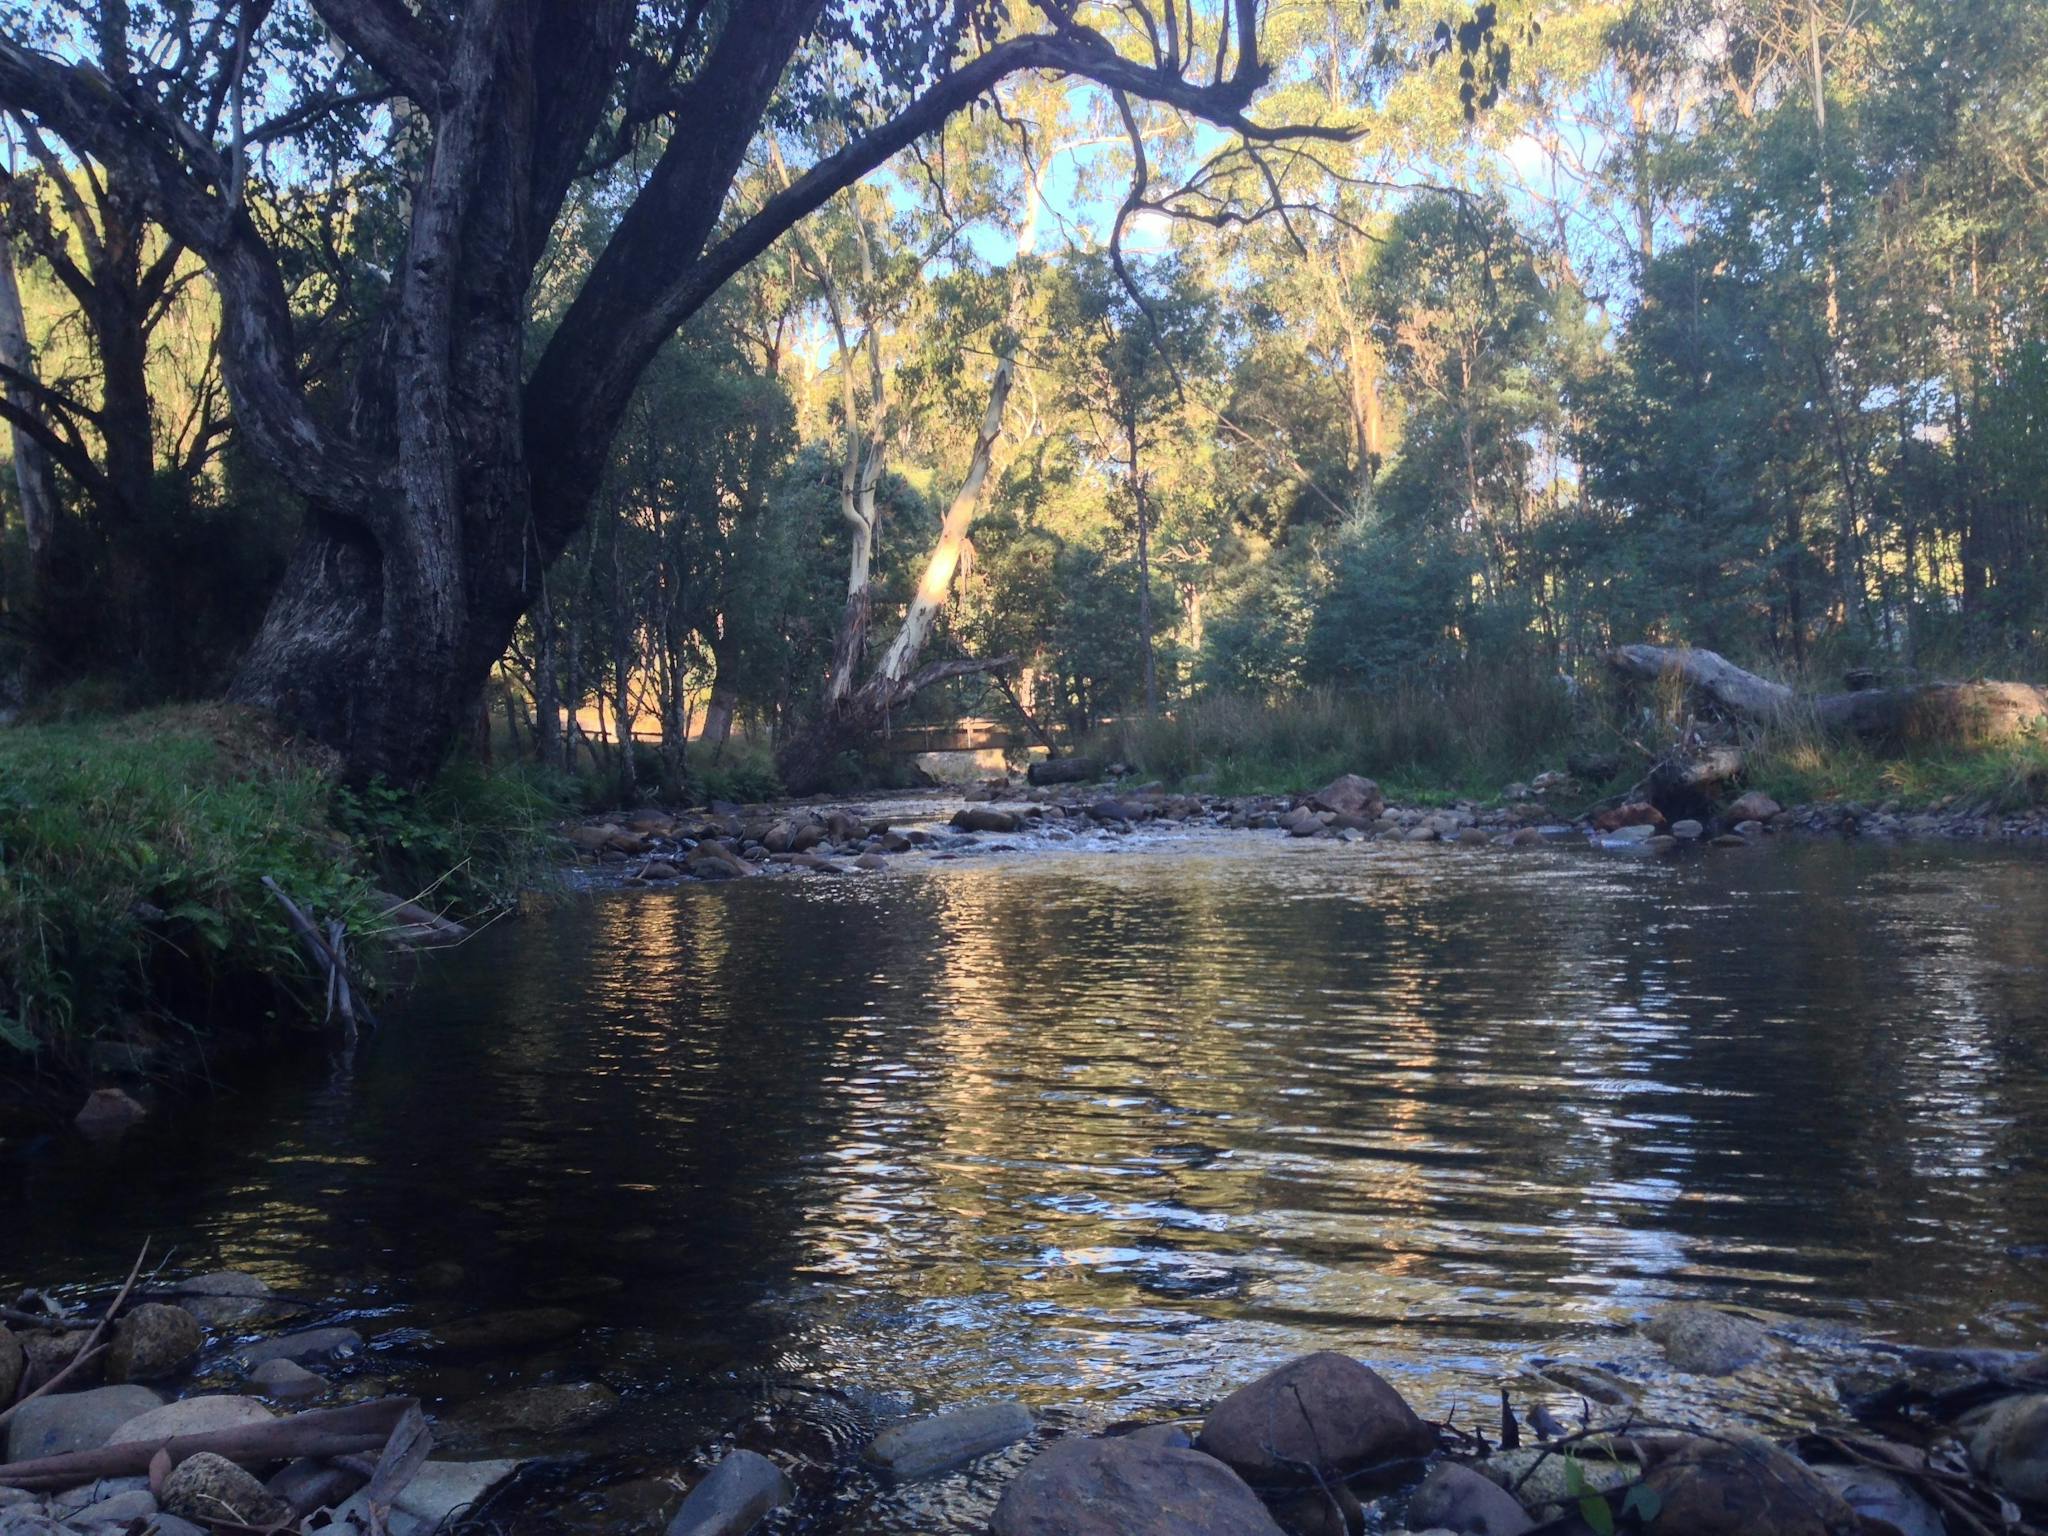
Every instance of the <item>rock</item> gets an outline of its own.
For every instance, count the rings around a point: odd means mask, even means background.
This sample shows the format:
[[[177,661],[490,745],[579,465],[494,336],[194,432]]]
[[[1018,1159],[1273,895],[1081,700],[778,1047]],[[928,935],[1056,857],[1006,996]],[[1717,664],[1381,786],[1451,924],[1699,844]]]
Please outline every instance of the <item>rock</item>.
[[[88,1097],[73,1121],[81,1133],[89,1137],[102,1138],[119,1136],[146,1117],[147,1111],[140,1103],[120,1089],[107,1088],[93,1091]]]
[[[425,1292],[444,1294],[459,1291],[467,1282],[467,1270],[461,1263],[451,1260],[440,1260],[428,1263],[415,1272],[413,1278],[415,1286]]]
[[[770,1513],[792,1500],[795,1490],[781,1469],[762,1455],[744,1448],[730,1452],[693,1488],[666,1528],[666,1536],[742,1536]]]
[[[460,1354],[513,1352],[556,1341],[576,1333],[585,1323],[581,1314],[563,1308],[545,1307],[482,1314],[439,1326],[434,1333],[441,1352]]]
[[[1653,1536],[1859,1536],[1862,1520],[1824,1479],[1796,1459],[1762,1439],[1746,1435],[1727,1439],[1697,1439],[1650,1470],[1644,1480],[1658,1500],[1657,1512],[1644,1528]]]
[[[1727,1375],[1770,1356],[1774,1349],[1766,1333],[1752,1322],[1704,1305],[1679,1302],[1662,1308],[1643,1325],[1644,1334],[1662,1346],[1671,1364],[1680,1371],[1702,1375]]]
[[[883,855],[873,851],[866,851],[853,860],[853,867],[864,872],[877,872],[888,868],[888,859]]]
[[[1015,1402],[1000,1402],[964,1408],[895,1426],[878,1435],[866,1448],[864,1458],[887,1476],[901,1481],[927,1477],[1000,1449],[1030,1435],[1035,1422],[1029,1410]]]
[[[1175,1424],[1157,1424],[1141,1426],[1125,1432],[1120,1438],[1140,1444],[1171,1449],[1190,1450],[1194,1448],[1194,1439],[1182,1426]]]
[[[1354,774],[1345,774],[1332,781],[1309,797],[1308,803],[1314,808],[1346,816],[1362,817],[1368,820],[1378,817],[1385,808],[1385,799],[1378,785],[1370,779]]]
[[[144,1536],[209,1536],[209,1529],[178,1516],[160,1512],[152,1520]]]
[[[223,1457],[210,1452],[198,1452],[179,1463],[163,1481],[159,1501],[166,1511],[202,1524],[222,1522],[258,1527],[281,1522],[289,1516],[289,1507],[274,1495],[252,1474]]]
[[[302,1514],[323,1507],[339,1506],[367,1481],[363,1473],[313,1457],[298,1457],[266,1481],[267,1490]]]
[[[1439,839],[1440,833],[1435,825],[1428,822],[1422,822],[1407,828],[1402,835],[1405,842],[1433,842]]]
[[[8,1461],[23,1461],[100,1447],[121,1425],[162,1403],[163,1399],[146,1387],[130,1383],[77,1392],[62,1392],[41,1397],[19,1405],[7,1427],[6,1453]]]
[[[2048,1505],[2048,1393],[2005,1398],[1980,1415],[1967,1420],[1969,1456],[1978,1470],[2014,1498],[2029,1504]]]
[[[1648,852],[1661,855],[1669,852],[1677,846],[1679,840],[1671,835],[1665,834],[1653,836],[1643,841],[1641,845]]]
[[[1023,819],[1016,814],[978,805],[964,807],[953,815],[950,824],[965,831],[1007,833],[1019,831]]]
[[[1616,847],[1631,845],[1645,845],[1658,835],[1655,827],[1645,822],[1616,828],[1601,835],[1600,840],[1603,846]]]
[[[1454,840],[1459,844],[1465,846],[1485,846],[1490,840],[1488,833],[1477,827],[1466,827],[1458,831]]]
[[[479,1461],[425,1461],[394,1501],[385,1527],[390,1536],[429,1536],[456,1515],[471,1509],[521,1466],[517,1460],[502,1459]],[[333,1524],[322,1531],[367,1531],[370,1527],[368,1502],[362,1490],[334,1509]]]
[[[220,1271],[189,1278],[179,1284],[175,1292],[182,1307],[205,1324],[216,1327],[229,1326],[260,1316],[273,1305],[271,1288],[255,1276],[235,1271]]]
[[[1225,1462],[1251,1484],[1285,1486],[1311,1481],[1310,1466],[1326,1478],[1346,1476],[1368,1466],[1429,1453],[1436,1437],[1389,1384],[1362,1363],[1335,1351],[1323,1351],[1289,1362],[1230,1395],[1211,1412],[1197,1441],[1199,1449]]]
[[[1091,803],[1086,809],[1086,815],[1098,822],[1129,822],[1142,819],[1143,811],[1115,798],[1105,798]]]
[[[211,1432],[274,1419],[272,1411],[252,1397],[233,1395],[210,1395],[184,1399],[145,1411],[123,1423],[108,1437],[107,1445],[166,1440],[183,1435]]]
[[[1669,829],[1671,835],[1681,840],[1690,841],[1702,838],[1705,829],[1702,823],[1696,819],[1686,818],[1671,823]]]
[[[20,1340],[4,1326],[0,1324],[0,1404],[12,1404],[17,1394],[18,1387],[26,1368],[26,1353]]]
[[[1555,1452],[1535,1447],[1509,1452],[1499,1452],[1473,1466],[1473,1470],[1515,1496],[1539,1523],[1558,1517],[1579,1496],[1571,1490],[1568,1460]],[[1582,1455],[1576,1462],[1582,1490],[1614,1495],[1640,1479],[1641,1473],[1635,1465]]]
[[[1875,1522],[1885,1536],[1945,1536],[1943,1521],[1934,1506],[1905,1479],[1872,1467],[1821,1465],[1811,1469],[1867,1522]]]
[[[1509,835],[1509,846],[1522,847],[1537,845],[1545,840],[1542,832],[1534,826],[1522,826]]]
[[[1782,807],[1771,797],[1759,791],[1749,791],[1737,798],[1727,809],[1723,816],[1726,821],[1735,824],[1753,821],[1758,823],[1767,822],[1781,813]]]
[[[1711,839],[1711,845],[1719,847],[1743,847],[1748,846],[1750,840],[1736,833],[1721,833]]]
[[[159,1380],[177,1373],[190,1363],[204,1344],[204,1333],[197,1318],[181,1307],[155,1302],[143,1302],[118,1321],[106,1363],[106,1376],[112,1382]]]
[[[1470,1468],[1447,1462],[1436,1466],[1410,1498],[1406,1517],[1411,1528],[1439,1527],[1468,1536],[1518,1536],[1533,1529],[1535,1524],[1518,1500],[1501,1487]]]
[[[701,843],[686,857],[685,864],[692,873],[705,878],[742,878],[757,873],[756,868],[739,857],[722,841],[710,840]]]
[[[1604,833],[1612,833],[1627,827],[1641,825],[1657,829],[1664,828],[1666,820],[1664,814],[1646,801],[1631,801],[1598,813],[1593,820],[1595,829]]]
[[[680,878],[681,872],[675,865],[667,861],[656,859],[648,862],[640,871],[640,878],[652,882],[669,882]]]
[[[1006,1488],[990,1521],[991,1536],[1280,1536],[1281,1529],[1253,1491],[1228,1467],[1201,1452],[1151,1445],[1126,1436],[1112,1439],[1071,1439],[1056,1443],[1032,1461]]]
[[[584,1382],[537,1387],[497,1394],[471,1402],[448,1416],[447,1427],[457,1442],[478,1443],[523,1435],[544,1437],[579,1432],[616,1414],[620,1404],[617,1394],[601,1383]]]
[[[278,1358],[300,1364],[360,1350],[364,1342],[360,1334],[348,1327],[324,1327],[264,1340],[240,1348],[236,1352],[245,1363],[253,1367]]]
[[[97,1525],[126,1525],[132,1521],[152,1519],[158,1512],[157,1500],[145,1487],[116,1494],[89,1505],[66,1517],[66,1523],[76,1527],[87,1527]]]
[[[139,1490],[148,1492],[150,1480],[145,1475],[103,1477],[50,1496],[48,1501],[50,1513],[58,1518],[68,1518],[79,1511],[113,1497]]]
[[[87,1331],[69,1330],[55,1333],[30,1333],[20,1336],[26,1363],[25,1379],[32,1384],[46,1382],[71,1365],[82,1352],[87,1338]],[[101,1383],[104,1372],[104,1355],[84,1364],[67,1379],[66,1391]]]

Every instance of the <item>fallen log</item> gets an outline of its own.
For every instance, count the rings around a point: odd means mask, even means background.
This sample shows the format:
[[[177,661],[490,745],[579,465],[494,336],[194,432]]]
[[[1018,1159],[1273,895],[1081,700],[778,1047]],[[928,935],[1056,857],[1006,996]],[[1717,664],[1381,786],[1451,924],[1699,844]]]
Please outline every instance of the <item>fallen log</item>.
[[[1027,770],[1027,778],[1032,785],[1055,785],[1090,781],[1101,776],[1102,766],[1097,760],[1086,758],[1053,758],[1031,763]]]
[[[1654,683],[1671,677],[1725,714],[1765,726],[1807,712],[1821,730],[1893,746],[1982,746],[2010,740],[2048,717],[2048,687],[2003,681],[1942,682],[1806,696],[1737,667],[1714,651],[1641,645],[1621,646],[1608,655],[1609,666],[1624,677]]]
[[[0,1466],[0,1486],[40,1491],[68,1488],[103,1478],[147,1474],[158,1452],[167,1454],[171,1467],[200,1452],[212,1452],[246,1467],[301,1457],[326,1457],[384,1450],[395,1429],[418,1404],[413,1398],[389,1398],[336,1408],[312,1410],[283,1419],[157,1440],[135,1441]]]

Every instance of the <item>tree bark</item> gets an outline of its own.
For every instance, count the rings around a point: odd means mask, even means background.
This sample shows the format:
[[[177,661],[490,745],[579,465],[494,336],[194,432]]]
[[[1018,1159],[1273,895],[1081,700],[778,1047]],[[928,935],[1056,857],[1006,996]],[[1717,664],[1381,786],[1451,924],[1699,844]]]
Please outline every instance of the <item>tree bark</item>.
[[[59,507],[53,467],[44,445],[22,425],[9,418],[13,473],[21,506],[29,560],[29,577],[32,591],[48,553],[52,529]],[[22,307],[11,236],[0,230],[0,365],[30,380],[38,376]],[[41,416],[37,400],[28,389],[10,382],[4,388],[4,398],[23,415]]]

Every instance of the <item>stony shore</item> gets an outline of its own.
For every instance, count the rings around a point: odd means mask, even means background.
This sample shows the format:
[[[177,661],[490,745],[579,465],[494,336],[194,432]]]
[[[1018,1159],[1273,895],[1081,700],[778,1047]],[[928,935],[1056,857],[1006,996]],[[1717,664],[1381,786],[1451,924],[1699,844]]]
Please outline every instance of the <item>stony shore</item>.
[[[1780,1443],[1733,1425],[1656,1423],[1581,1395],[1568,1425],[1540,1400],[1501,1393],[1498,1413],[1433,1421],[1360,1359],[1327,1350],[1286,1361],[1217,1401],[1199,1420],[1119,1425],[1100,1435],[1058,1431],[1020,1402],[984,1402],[878,1424],[836,1476],[894,1487],[968,1472],[983,1487],[996,1476],[991,1536],[1350,1536],[1367,1530],[1465,1536],[1640,1531],[1676,1536],[1958,1536],[2033,1530],[2027,1515],[2048,1505],[2048,1357],[1865,1344],[1838,1379],[1842,1419]],[[0,1466],[0,1536],[202,1536],[206,1530],[421,1536],[448,1526],[485,1530],[510,1508],[548,1509],[545,1485],[522,1491],[520,1455],[604,1425],[621,1398],[602,1382],[552,1382],[422,1411],[349,1366],[384,1348],[504,1361],[536,1354],[586,1323],[559,1306],[453,1317],[377,1340],[311,1315],[247,1274],[219,1271],[62,1307],[26,1292],[0,1332],[6,1466]],[[650,1483],[667,1493],[619,1528],[686,1536],[740,1536],[779,1511],[778,1528],[799,1529],[836,1495],[771,1444],[692,1456],[689,1471]],[[1685,1302],[1661,1308],[1642,1322],[1674,1370],[1704,1379],[1770,1370],[1800,1343],[1740,1314]],[[423,1287],[460,1280],[452,1267],[417,1277]],[[25,1325],[22,1305],[44,1305],[49,1326]]]
[[[886,868],[894,856],[915,852],[944,859],[1004,845],[990,840],[1031,836],[1058,843],[1087,835],[1124,836],[1143,829],[1221,829],[1350,842],[1395,841],[1503,848],[1577,842],[1654,855],[1702,846],[1749,847],[1767,838],[1804,835],[1886,840],[1919,839],[2013,843],[2048,838],[2048,807],[2001,815],[1980,804],[1909,809],[1893,804],[1834,803],[1786,807],[1758,792],[1664,809],[1646,799],[1620,799],[1574,816],[1563,807],[1584,802],[1585,787],[1561,773],[1507,786],[1498,802],[1428,807],[1390,805],[1373,781],[1351,774],[1303,795],[1231,797],[1170,791],[1158,784],[1033,787],[998,780],[964,788],[961,805],[942,829],[822,801],[745,806],[722,804],[680,813],[649,809],[591,819],[564,829],[582,858],[613,867],[628,884],[659,884],[692,878],[718,880],[789,869],[840,875]]]

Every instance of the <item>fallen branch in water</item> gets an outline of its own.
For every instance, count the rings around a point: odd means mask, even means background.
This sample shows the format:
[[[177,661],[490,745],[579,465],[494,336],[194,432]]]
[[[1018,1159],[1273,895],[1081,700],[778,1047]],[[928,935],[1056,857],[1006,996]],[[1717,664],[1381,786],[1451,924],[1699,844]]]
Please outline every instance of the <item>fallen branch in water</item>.
[[[328,986],[328,1019],[339,1009],[351,1042],[357,1037],[357,1001],[348,974],[345,927],[337,920],[331,922],[326,933],[287,895],[273,877],[265,875],[261,882],[283,907],[289,924],[316,963],[326,974]],[[377,1028],[377,1021],[365,1002],[360,1005],[363,1018],[372,1029]]]
[[[304,1412],[284,1419],[162,1439],[125,1443],[0,1466],[0,1486],[37,1490],[64,1489],[101,1478],[147,1474],[158,1451],[167,1454],[173,1467],[196,1453],[210,1452],[245,1466],[305,1457],[331,1457],[384,1449],[408,1413],[418,1410],[413,1398],[390,1398],[372,1402]]]

